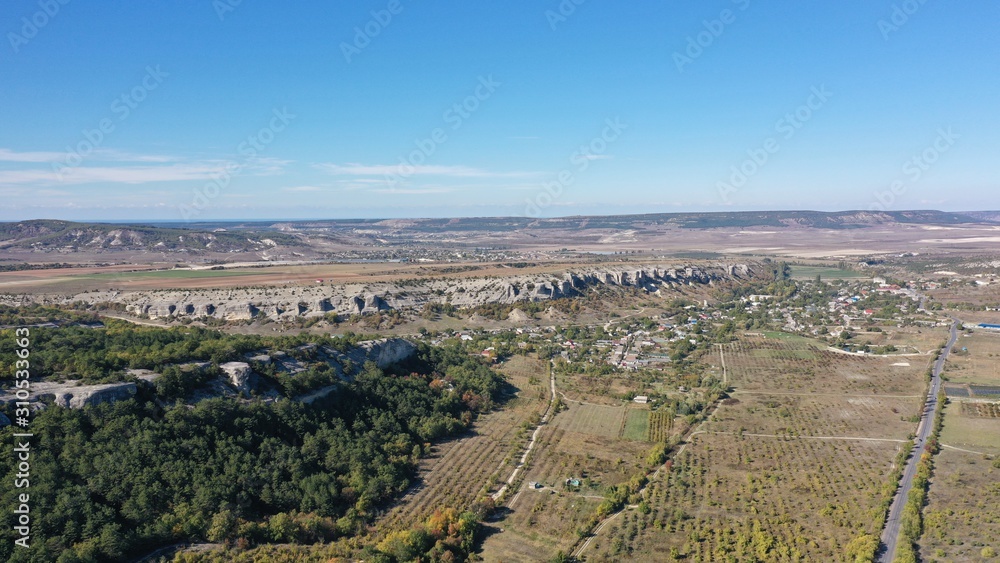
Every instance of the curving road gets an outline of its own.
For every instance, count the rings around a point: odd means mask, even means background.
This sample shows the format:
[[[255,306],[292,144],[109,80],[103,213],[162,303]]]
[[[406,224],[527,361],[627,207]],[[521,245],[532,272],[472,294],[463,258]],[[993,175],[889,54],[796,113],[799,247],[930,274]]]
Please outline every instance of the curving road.
[[[894,558],[900,534],[900,525],[902,513],[915,476],[920,455],[933,429],[933,421],[939,406],[937,398],[941,387],[941,373],[947,358],[958,337],[958,319],[953,319],[949,340],[933,367],[931,385],[924,407],[914,443],[913,452],[908,460],[900,485],[893,500],[881,538],[881,545],[878,561],[882,563],[891,563]]]

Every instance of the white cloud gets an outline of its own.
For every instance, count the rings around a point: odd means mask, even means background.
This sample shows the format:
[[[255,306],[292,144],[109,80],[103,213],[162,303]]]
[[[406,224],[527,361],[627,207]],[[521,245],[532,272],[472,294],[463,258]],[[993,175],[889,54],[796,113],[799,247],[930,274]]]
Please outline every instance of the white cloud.
[[[438,187],[429,187],[425,188],[381,188],[373,189],[372,192],[381,194],[402,195],[413,195],[434,194],[451,193],[456,190],[452,188]]]
[[[16,152],[9,149],[0,148],[0,161],[5,162],[40,163],[55,162],[65,157],[65,153],[57,152]]]
[[[317,186],[294,186],[292,187],[287,187],[281,188],[281,191],[288,192],[319,192],[325,189]]]
[[[98,183],[111,183],[138,184],[150,182],[197,180],[206,180],[220,175],[225,169],[225,165],[210,163],[194,163],[163,166],[92,167],[65,168],[60,174],[50,170],[8,170],[0,171],[0,185],[68,185]]]
[[[158,163],[175,161],[175,158],[163,155],[150,155],[136,154],[110,149],[99,148],[90,151],[83,155],[84,160],[124,162],[158,162]],[[37,151],[19,152],[4,148],[0,148],[0,162],[33,163],[66,163],[71,155],[69,152]]]
[[[124,153],[103,152],[101,158],[93,158],[102,161],[121,161],[122,165],[91,165],[67,166],[63,160],[51,161],[46,159],[56,153],[13,153],[5,149],[0,149],[0,161],[25,163],[32,157],[31,163],[42,164],[49,162],[50,166],[10,169],[0,169],[0,186],[63,186],[95,183],[118,184],[140,184],[152,182],[183,181],[204,181],[222,177],[226,174],[248,176],[279,176],[292,161],[268,157],[254,158],[241,162],[220,159],[180,162],[174,157],[151,155],[132,155]]]
[[[365,165],[357,163],[350,163],[343,165],[328,163],[315,164],[316,168],[334,175],[363,176],[400,176],[404,177],[423,176],[496,178],[532,176],[536,173],[528,172],[495,172],[467,166],[429,165],[412,165],[404,163],[389,165]]]

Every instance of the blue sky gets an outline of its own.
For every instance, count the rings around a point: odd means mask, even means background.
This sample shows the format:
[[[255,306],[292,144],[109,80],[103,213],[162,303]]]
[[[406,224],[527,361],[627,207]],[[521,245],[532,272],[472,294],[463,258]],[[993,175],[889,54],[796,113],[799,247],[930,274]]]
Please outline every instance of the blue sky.
[[[1000,58],[1000,4],[984,0],[948,4],[942,0],[809,2],[745,0],[611,2],[607,0],[435,2],[404,0],[275,3],[244,0],[150,1],[9,0],[0,7],[0,219],[213,219],[544,215],[767,209],[999,209],[1000,195],[994,163],[1000,146]]]

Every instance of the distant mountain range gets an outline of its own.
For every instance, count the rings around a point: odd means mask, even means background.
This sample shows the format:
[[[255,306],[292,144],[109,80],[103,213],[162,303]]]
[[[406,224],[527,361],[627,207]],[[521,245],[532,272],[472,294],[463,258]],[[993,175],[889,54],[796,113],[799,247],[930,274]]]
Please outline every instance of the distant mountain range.
[[[950,212],[919,210],[915,211],[845,211],[839,212],[793,211],[685,213],[567,217],[538,219],[525,217],[449,218],[437,219],[343,219],[271,222],[252,221],[248,222],[151,223],[136,224],[81,223],[55,220],[34,220],[0,224],[0,249],[12,250],[77,251],[103,251],[126,250],[236,253],[265,251],[275,247],[310,247],[316,242],[340,234],[376,239],[388,233],[396,237],[395,242],[405,242],[407,233],[417,237],[435,233],[501,233],[561,230],[565,231],[662,230],[667,229],[772,228],[856,229],[875,226],[906,225],[1000,224],[1000,211]]]
[[[947,225],[975,223],[1000,223],[1000,212],[974,212],[964,213],[929,210],[909,211],[845,211],[839,212],[793,211],[672,213],[598,216],[579,216],[539,219],[524,217],[485,217],[418,219],[368,219],[358,220],[340,219],[267,223],[255,222],[242,224],[244,228],[264,229],[269,227],[290,231],[353,229],[369,229],[425,232],[488,231],[509,231],[513,229],[635,229],[659,225],[694,229],[764,227],[799,227],[829,229],[847,229],[889,224],[914,224]],[[232,223],[201,223],[190,225],[195,228],[208,229],[221,227],[236,228]]]
[[[237,232],[205,230],[141,225],[122,225],[98,223],[82,223],[53,220],[31,220],[13,223],[0,223],[0,248],[10,249],[59,250],[156,250],[171,251],[184,250],[224,252],[241,252],[261,250],[280,245],[298,245],[296,237],[270,229],[263,231],[245,229]]]

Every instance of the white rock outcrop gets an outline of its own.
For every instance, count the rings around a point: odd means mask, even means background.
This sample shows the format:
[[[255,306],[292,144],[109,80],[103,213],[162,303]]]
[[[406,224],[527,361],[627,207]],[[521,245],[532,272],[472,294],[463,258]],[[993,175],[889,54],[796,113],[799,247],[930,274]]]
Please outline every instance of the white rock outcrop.
[[[65,383],[51,382],[33,382],[30,395],[28,401],[34,403],[50,402],[56,406],[74,409],[131,399],[136,395],[137,387],[135,383],[128,382],[94,385],[77,385],[78,381],[70,381]],[[0,403],[9,403],[17,400],[16,396],[9,394],[0,395]]]
[[[457,308],[473,307],[490,303],[510,304],[522,301],[537,301],[578,296],[597,286],[618,286],[639,288],[652,293],[688,285],[708,285],[720,280],[744,281],[766,273],[764,269],[752,264],[720,262],[696,266],[684,265],[642,265],[590,268],[551,274],[513,274],[501,277],[439,278],[420,280],[416,283],[375,282],[312,286],[250,287],[218,289],[117,291],[109,290],[45,298],[49,302],[121,303],[129,313],[157,318],[208,317],[231,321],[242,321],[265,318],[279,320],[335,314],[344,316],[373,314],[391,310],[418,310],[428,303],[449,303]]]
[[[361,342],[345,355],[358,367],[371,360],[381,369],[409,358],[416,352],[416,346],[407,340],[400,338],[390,338]]]
[[[257,377],[247,362],[229,362],[219,365],[220,369],[227,375],[231,385],[241,392],[247,395],[256,387]]]

